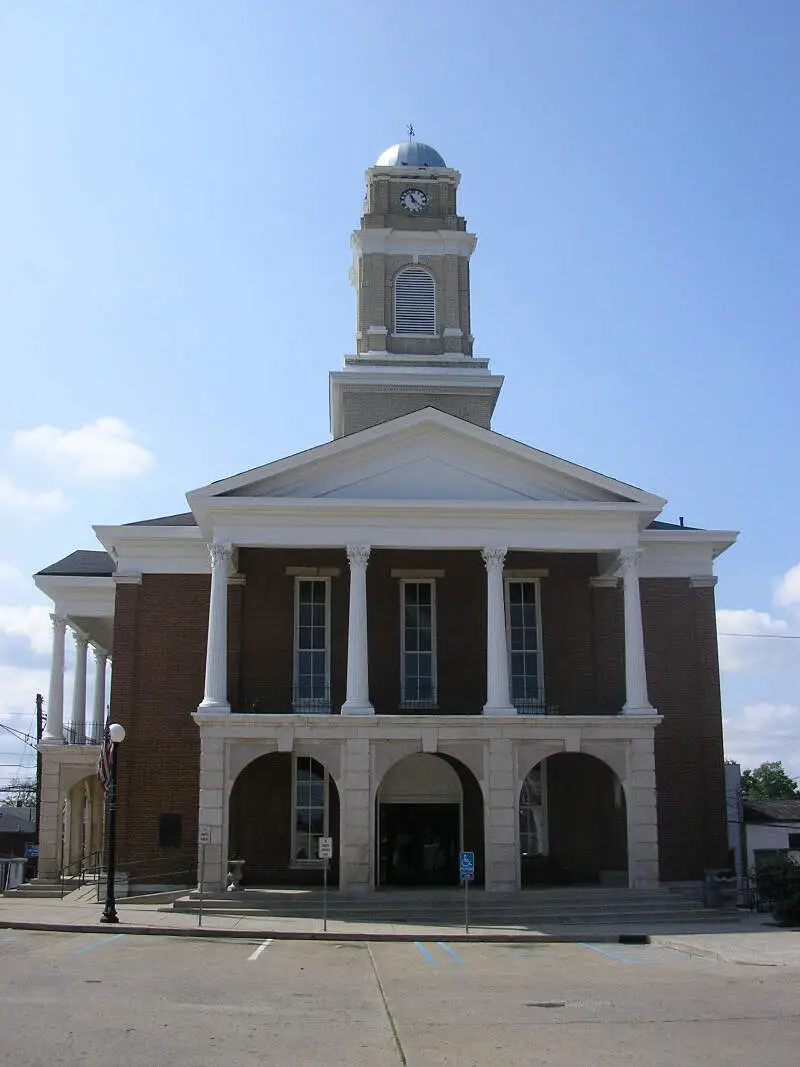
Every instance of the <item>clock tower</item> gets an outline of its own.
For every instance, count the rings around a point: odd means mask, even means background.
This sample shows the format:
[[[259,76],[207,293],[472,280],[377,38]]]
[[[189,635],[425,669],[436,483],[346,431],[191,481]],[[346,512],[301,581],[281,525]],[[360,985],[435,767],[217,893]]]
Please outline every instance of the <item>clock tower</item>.
[[[457,193],[460,177],[431,146],[412,140],[389,147],[366,173],[366,196],[360,226],[352,235],[353,263],[350,276],[357,295],[356,352],[344,360],[344,369],[330,374],[331,430],[336,438],[430,405],[488,429],[503,379],[489,373],[488,360],[474,358],[470,319],[469,263],[477,238],[466,230],[466,220],[457,213]]]

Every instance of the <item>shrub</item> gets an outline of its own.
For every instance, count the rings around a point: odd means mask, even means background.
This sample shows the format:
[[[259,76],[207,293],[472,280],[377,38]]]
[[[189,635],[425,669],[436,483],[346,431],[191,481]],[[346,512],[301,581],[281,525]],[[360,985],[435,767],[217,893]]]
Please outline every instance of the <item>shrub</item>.
[[[780,925],[800,925],[800,864],[787,857],[779,857],[755,871],[755,879],[760,898],[770,903],[773,916]]]

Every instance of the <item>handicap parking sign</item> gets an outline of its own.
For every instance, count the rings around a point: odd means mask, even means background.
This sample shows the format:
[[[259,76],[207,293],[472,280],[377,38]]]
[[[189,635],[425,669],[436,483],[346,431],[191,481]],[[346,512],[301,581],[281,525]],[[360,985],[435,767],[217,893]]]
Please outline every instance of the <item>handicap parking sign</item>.
[[[474,879],[475,869],[475,865],[474,852],[470,851],[460,851],[459,862],[460,879],[463,881],[470,881]]]

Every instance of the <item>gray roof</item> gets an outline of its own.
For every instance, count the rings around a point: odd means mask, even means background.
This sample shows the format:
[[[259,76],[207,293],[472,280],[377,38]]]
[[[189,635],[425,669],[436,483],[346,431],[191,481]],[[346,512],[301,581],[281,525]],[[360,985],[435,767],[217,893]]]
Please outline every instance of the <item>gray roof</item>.
[[[654,520],[648,525],[647,529],[654,530],[679,530],[683,529],[691,531],[699,529],[681,524],[675,524],[659,520]]]
[[[393,145],[384,151],[376,161],[376,166],[400,166],[445,168],[446,164],[442,156],[432,146],[416,141],[409,141]]]
[[[105,551],[87,550],[77,550],[62,559],[40,570],[36,575],[108,577],[112,576],[116,568],[112,559]]]
[[[745,820],[753,822],[795,822],[800,823],[800,796],[796,799],[768,800],[756,800],[743,798],[743,806]]]
[[[29,817],[29,808],[18,808],[12,805],[0,805],[0,833],[24,833],[31,834],[35,833],[35,821]]]
[[[125,526],[153,526],[176,527],[186,527],[197,526],[196,520],[192,512],[158,517],[126,523]]]

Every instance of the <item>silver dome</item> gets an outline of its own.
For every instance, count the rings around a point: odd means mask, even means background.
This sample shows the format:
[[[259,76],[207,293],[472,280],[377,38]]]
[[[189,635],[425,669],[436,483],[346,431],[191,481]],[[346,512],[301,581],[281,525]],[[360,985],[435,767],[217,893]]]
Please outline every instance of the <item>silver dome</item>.
[[[385,150],[377,159],[375,165],[391,167],[395,166],[428,167],[445,168],[446,164],[441,155],[432,147],[424,143],[415,140],[396,144]]]

